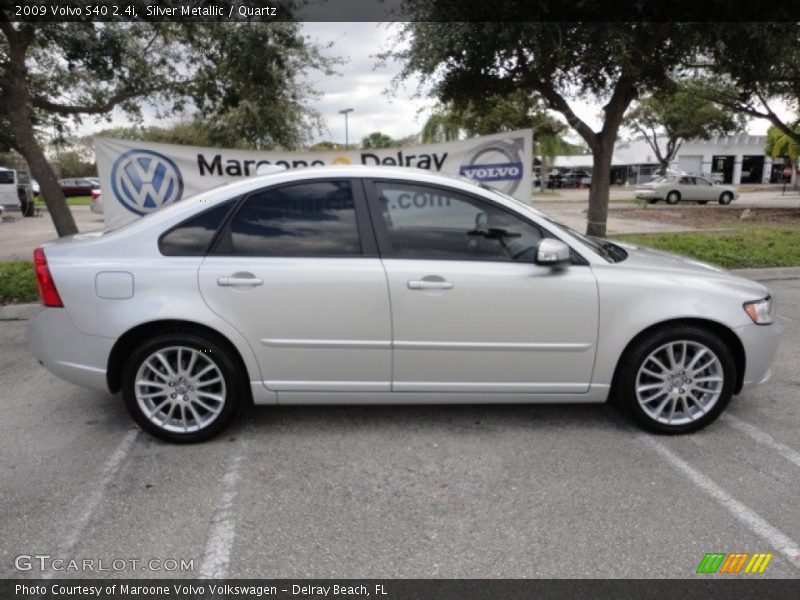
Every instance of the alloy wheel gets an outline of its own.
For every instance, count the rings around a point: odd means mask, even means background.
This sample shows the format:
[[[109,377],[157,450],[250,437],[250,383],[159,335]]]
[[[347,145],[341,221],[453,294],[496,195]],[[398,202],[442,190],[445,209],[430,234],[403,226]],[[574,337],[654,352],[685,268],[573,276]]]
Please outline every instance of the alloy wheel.
[[[226,401],[226,385],[221,369],[208,354],[187,346],[171,346],[158,349],[143,360],[136,374],[134,388],[136,400],[143,415],[159,428],[173,433],[189,433],[198,431],[213,423],[222,411]]]
[[[635,390],[637,400],[644,413],[654,421],[668,425],[682,425],[696,421],[708,413],[717,403],[723,390],[724,380],[723,368],[718,356],[707,346],[696,341],[680,340],[662,345],[649,354],[641,364],[636,377]]]

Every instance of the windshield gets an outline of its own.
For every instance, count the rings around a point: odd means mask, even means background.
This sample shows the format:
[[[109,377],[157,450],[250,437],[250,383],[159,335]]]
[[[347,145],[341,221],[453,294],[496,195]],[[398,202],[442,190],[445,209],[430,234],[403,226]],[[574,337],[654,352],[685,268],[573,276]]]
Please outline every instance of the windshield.
[[[660,183],[673,181],[676,179],[675,176],[660,176],[653,179],[651,183]]]
[[[534,208],[537,214],[542,218],[566,234],[587,246],[594,252],[610,262],[618,262],[626,257],[627,253],[618,246],[610,242],[587,236],[578,232],[570,227]],[[533,208],[516,198],[496,189],[482,184],[481,187],[527,208]]]

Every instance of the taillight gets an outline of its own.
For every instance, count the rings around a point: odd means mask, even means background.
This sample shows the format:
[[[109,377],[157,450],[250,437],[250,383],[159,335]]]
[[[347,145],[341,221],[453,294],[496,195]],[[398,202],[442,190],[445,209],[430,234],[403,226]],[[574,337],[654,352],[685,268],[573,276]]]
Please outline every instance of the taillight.
[[[50,272],[43,248],[39,247],[34,250],[34,264],[39,292],[43,305],[50,307],[63,307],[63,305]]]

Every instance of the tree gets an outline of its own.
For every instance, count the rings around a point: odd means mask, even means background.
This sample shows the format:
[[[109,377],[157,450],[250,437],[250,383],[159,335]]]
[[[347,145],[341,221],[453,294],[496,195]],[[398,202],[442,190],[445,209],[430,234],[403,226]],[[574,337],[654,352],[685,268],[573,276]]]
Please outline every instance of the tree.
[[[255,147],[282,145],[290,147],[302,142],[318,115],[308,109],[305,101],[313,91],[298,77],[307,69],[321,69],[327,73],[333,64],[299,33],[297,23],[201,23],[117,22],[11,23],[8,9],[2,9],[0,25],[0,112],[8,121],[16,149],[23,155],[40,187],[59,236],[77,232],[72,215],[35,134],[35,123],[48,119],[60,122],[92,115],[103,116],[118,107],[135,118],[145,102],[157,107],[161,115],[189,107],[208,125],[209,135],[222,143],[243,140]]]
[[[459,139],[461,132],[461,126],[460,117],[454,114],[445,107],[438,107],[427,119],[420,133],[420,139],[422,143],[439,143],[451,141]]]
[[[84,177],[96,175],[97,171],[96,163],[87,161],[83,159],[80,153],[74,150],[68,150],[60,153],[58,160],[62,177]]]
[[[571,153],[572,148],[561,135],[568,127],[548,115],[542,104],[541,100],[521,90],[516,90],[507,95],[495,95],[472,99],[462,104],[450,103],[438,106],[423,128],[421,136],[423,141],[442,141],[523,129],[534,129],[534,156],[539,156],[542,163],[543,176],[542,183],[545,187],[550,164],[556,155]]]
[[[312,145],[308,149],[311,151],[333,151],[340,150],[344,149],[344,145],[331,141],[327,140],[323,140]]]
[[[376,131],[363,138],[361,144],[362,149],[375,149],[395,147],[400,145],[398,141],[385,134]]]
[[[781,100],[800,117],[800,25],[794,17],[781,21],[776,15],[775,22],[745,23],[717,23],[712,36],[714,43],[694,60],[687,61],[687,65],[705,77],[704,85],[687,85],[688,91],[713,101],[726,108],[752,117],[766,119],[777,129],[790,139],[800,144],[800,118],[784,121],[774,110],[774,100]]]
[[[675,66],[694,54],[697,38],[696,31],[703,24],[662,22],[643,23],[644,4],[631,7],[630,22],[588,23],[478,22],[485,13],[479,8],[449,3],[431,3],[424,0],[406,0],[407,11],[415,21],[404,26],[401,34],[409,44],[386,54],[403,62],[401,77],[419,76],[433,80],[432,92],[444,102],[460,104],[488,95],[506,95],[520,90],[528,94],[538,93],[551,109],[560,112],[572,128],[585,140],[593,155],[593,176],[589,199],[588,234],[605,236],[609,194],[611,159],[623,116],[633,100],[642,92],[665,84]],[[602,128],[596,132],[577,115],[569,101],[571,97],[593,96],[604,100]]]
[[[661,175],[665,175],[670,163],[674,159],[684,140],[693,138],[708,139],[714,134],[722,135],[742,130],[745,125],[745,118],[685,89],[666,85],[664,88],[641,99],[632,111],[625,116],[624,124],[647,141],[659,162]],[[663,147],[659,139],[663,139]]]
[[[789,136],[780,129],[772,125],[767,132],[767,137],[764,152],[773,158],[780,158],[784,157],[788,158],[791,163],[795,163],[800,157],[800,141],[794,136]],[[795,126],[795,134],[800,135],[800,126]]]

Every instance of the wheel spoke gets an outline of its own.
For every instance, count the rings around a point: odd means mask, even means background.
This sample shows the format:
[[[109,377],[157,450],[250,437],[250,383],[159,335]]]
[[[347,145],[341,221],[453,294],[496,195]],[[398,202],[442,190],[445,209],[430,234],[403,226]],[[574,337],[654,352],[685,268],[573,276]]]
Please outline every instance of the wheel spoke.
[[[197,358],[198,352],[193,350],[188,364],[185,371],[188,377],[192,377],[192,372],[194,368]]]
[[[714,355],[710,360],[701,367],[696,367],[693,372],[694,373],[702,373],[713,365],[714,365],[718,363],[718,359]]]
[[[209,393],[208,392],[196,391],[196,396],[200,396],[214,400],[219,402],[223,402],[224,399],[222,395]]]
[[[671,398],[670,410],[668,419],[668,423],[670,423],[671,424],[674,417],[676,407],[677,403],[677,398],[673,397],[674,398]]]
[[[202,408],[210,413],[215,414],[219,412],[219,408],[213,408],[207,404],[201,399],[196,397],[191,402],[198,405]]]
[[[670,401],[670,397],[667,395],[664,399],[658,406],[655,410],[654,414],[656,418],[659,418],[668,402]]]
[[[659,374],[643,366],[641,369],[641,372],[651,377],[664,381],[666,380],[666,374],[664,373]]]
[[[187,407],[192,414],[195,420],[195,424],[198,426],[202,425],[201,424],[201,419],[193,404],[190,402],[187,406]]]
[[[222,381],[221,377],[215,377],[215,378],[208,380],[203,381],[199,381],[197,382],[195,387],[199,389],[200,388],[206,387],[210,385],[216,384]]]
[[[662,383],[655,383],[651,384],[641,385],[637,387],[637,392],[640,393],[651,390],[658,389],[662,388],[664,384]]]
[[[212,363],[208,365],[198,373],[194,375],[194,379],[199,379],[201,376],[210,371],[213,369],[216,369],[216,366]]]
[[[683,413],[685,417],[690,417],[691,415],[689,408],[688,403],[685,396],[681,396],[680,399]]]
[[[671,370],[653,354],[647,359],[658,365],[661,369],[663,373],[667,373]]]
[[[150,371],[163,380],[163,381],[168,383],[170,379],[168,376],[162,373],[151,364],[151,361],[148,361],[145,365]]]
[[[151,380],[140,379],[136,381],[136,386],[146,386],[153,387],[166,390],[169,386],[165,383],[157,381]]]
[[[161,403],[157,405],[150,411],[150,415],[149,415],[151,419],[160,412],[162,408],[166,405],[171,402],[171,398],[167,398]]]
[[[160,352],[156,352],[155,356],[164,367],[167,371],[168,375],[172,376],[172,377],[176,376],[176,372],[169,363],[165,356]]]
[[[675,345],[671,344],[667,347],[667,354],[671,369],[675,368],[677,363],[676,360],[674,352],[674,346]]]
[[[696,353],[688,365],[685,370],[692,371],[695,366],[700,359],[708,353],[707,349],[703,348]]]

